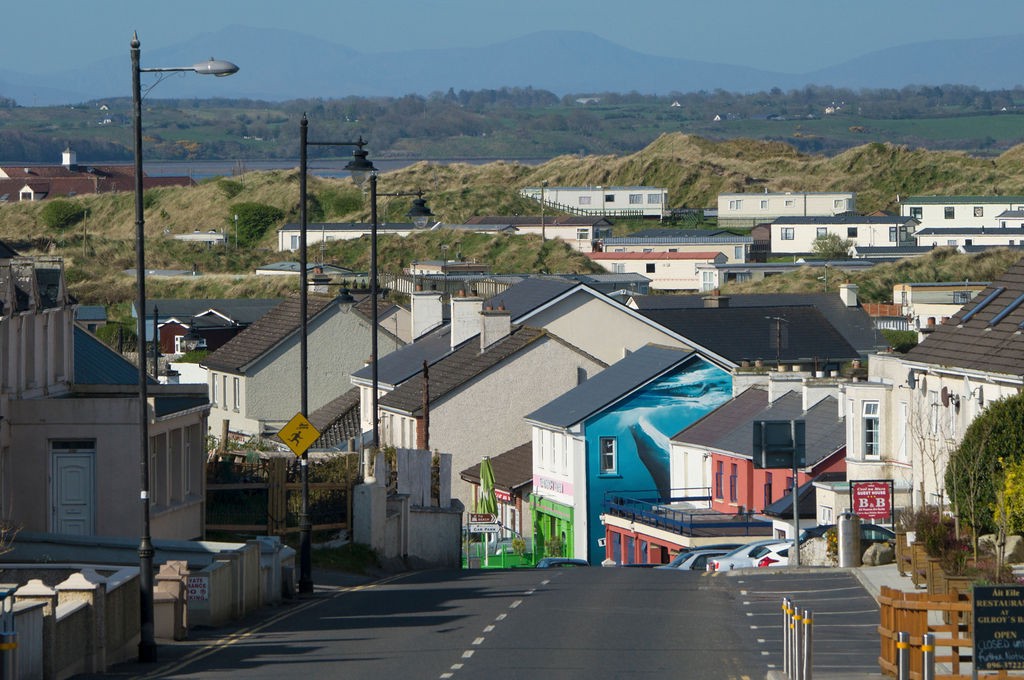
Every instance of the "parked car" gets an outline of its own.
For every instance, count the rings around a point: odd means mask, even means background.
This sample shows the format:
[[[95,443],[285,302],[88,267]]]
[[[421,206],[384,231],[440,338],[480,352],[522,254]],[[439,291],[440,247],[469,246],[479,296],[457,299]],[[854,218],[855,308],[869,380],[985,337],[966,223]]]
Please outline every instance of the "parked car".
[[[860,523],[860,539],[862,545],[884,542],[895,540],[895,534],[891,529],[874,524],[866,523]],[[809,528],[801,532],[800,537],[800,542],[802,543],[812,538],[824,537],[828,530],[836,526],[833,524],[827,524]]]
[[[775,538],[750,543],[709,561],[707,571],[728,571],[733,569],[753,567],[757,564],[758,560],[769,552],[770,547],[777,545],[790,545],[791,541]]]
[[[575,558],[553,557],[547,557],[540,560],[536,563],[536,568],[551,568],[574,567],[586,567],[590,565],[586,560]]]
[[[768,567],[787,566],[789,563],[789,551],[792,546],[792,542],[788,541],[786,543],[778,544],[772,546],[768,546],[768,550],[756,562],[756,567]]]
[[[684,570],[690,570],[705,571],[709,560],[726,554],[729,550],[714,550],[704,549],[680,553],[671,563],[655,567],[659,569]]]
[[[713,544],[691,547],[682,549],[670,562],[656,567],[662,569],[675,569],[688,559],[691,554],[700,551],[709,551],[707,550],[717,551],[723,554],[742,546],[744,544],[736,543],[723,543],[719,544]]]

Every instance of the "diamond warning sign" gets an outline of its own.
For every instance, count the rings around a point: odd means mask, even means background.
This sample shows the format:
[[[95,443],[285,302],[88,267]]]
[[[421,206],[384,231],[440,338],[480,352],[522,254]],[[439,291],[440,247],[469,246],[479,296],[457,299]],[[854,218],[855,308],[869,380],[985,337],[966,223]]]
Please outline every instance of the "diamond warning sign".
[[[293,452],[297,456],[303,455],[314,442],[319,438],[321,434],[300,411],[277,433],[280,438]]]

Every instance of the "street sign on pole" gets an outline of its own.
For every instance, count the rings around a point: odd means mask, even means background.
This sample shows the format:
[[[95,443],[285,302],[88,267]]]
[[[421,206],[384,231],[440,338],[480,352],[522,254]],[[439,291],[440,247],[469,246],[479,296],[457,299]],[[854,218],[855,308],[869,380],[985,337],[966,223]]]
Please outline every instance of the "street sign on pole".
[[[302,456],[315,441],[322,435],[308,420],[301,412],[295,415],[278,433],[279,438],[291,449],[296,456]]]
[[[496,515],[492,513],[470,513],[468,522],[471,524],[478,523],[496,523],[497,519]]]
[[[477,533],[498,534],[500,528],[497,523],[470,523],[468,527],[469,533]]]

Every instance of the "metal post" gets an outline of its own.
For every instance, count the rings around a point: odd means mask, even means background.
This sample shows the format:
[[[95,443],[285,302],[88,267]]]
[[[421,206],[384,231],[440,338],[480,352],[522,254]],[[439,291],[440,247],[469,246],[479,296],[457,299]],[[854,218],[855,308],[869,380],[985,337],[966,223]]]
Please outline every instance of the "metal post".
[[[799,627],[800,617],[799,608],[794,604],[792,608],[792,612],[789,623],[789,632],[792,641],[791,644],[792,657],[791,666],[791,679],[799,680],[801,671],[801,648],[799,632]]]
[[[782,607],[783,617],[782,635],[783,645],[783,670],[786,675],[791,677],[791,653],[790,648],[791,644],[791,640],[788,627],[791,614],[792,604],[788,597],[783,599]]]
[[[923,663],[922,670],[922,680],[935,680],[935,636],[932,632],[923,634],[922,649]]]
[[[812,612],[808,609],[804,609],[802,613],[801,626],[802,641],[801,646],[803,651],[801,680],[812,680],[812,665],[813,657],[812,642],[813,638],[812,629]]]
[[[136,242],[137,325],[138,341],[138,401],[140,468],[140,499],[142,503],[142,528],[138,551],[140,566],[140,638],[138,646],[138,661],[144,663],[153,663],[157,661],[157,651],[154,626],[154,588],[153,565],[154,549],[151,542],[150,529],[148,423],[148,390],[145,355],[145,306],[146,302],[145,277],[142,140],[141,111],[140,42],[134,33],[131,43],[132,96],[134,139],[134,179]]]
[[[790,420],[792,451],[791,450],[793,479],[792,495],[794,526],[793,546],[791,550],[790,562],[793,566],[800,567],[799,542],[800,531],[799,526],[799,494],[798,461],[796,429],[796,420]]]
[[[377,241],[378,223],[377,200],[377,172],[371,172],[369,177],[370,185],[371,220],[370,284],[371,306],[371,387],[372,444],[374,455],[380,446],[378,393],[379,389],[378,358],[378,285]]]
[[[154,306],[154,317],[152,327],[153,334],[152,335],[152,363],[153,369],[152,373],[155,379],[159,374],[159,365],[158,361],[160,357],[158,343],[158,307]]]
[[[910,666],[909,662],[910,656],[910,636],[909,632],[897,632],[897,676],[898,680],[910,680]]]
[[[300,259],[299,265],[300,299],[300,411],[304,417],[308,417],[308,327],[307,320],[308,298],[307,271],[307,150],[308,120],[304,113],[300,123]],[[299,520],[300,530],[300,574],[298,588],[299,593],[308,594],[313,592],[313,586],[311,564],[311,522],[309,510],[308,451],[304,451],[301,457],[301,507]]]

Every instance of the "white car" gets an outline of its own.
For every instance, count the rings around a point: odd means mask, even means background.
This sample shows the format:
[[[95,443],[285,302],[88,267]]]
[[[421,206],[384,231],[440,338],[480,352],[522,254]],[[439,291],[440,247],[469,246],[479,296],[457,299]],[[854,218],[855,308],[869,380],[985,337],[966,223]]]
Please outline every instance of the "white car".
[[[756,563],[756,567],[768,567],[787,566],[789,562],[789,551],[792,546],[792,542],[788,541],[785,543],[767,547],[768,551],[759,558]]]
[[[791,541],[783,539],[768,539],[747,544],[724,555],[708,561],[708,571],[727,571],[742,568],[755,567],[760,559],[769,553],[772,547],[779,546],[784,547],[791,545]]]

